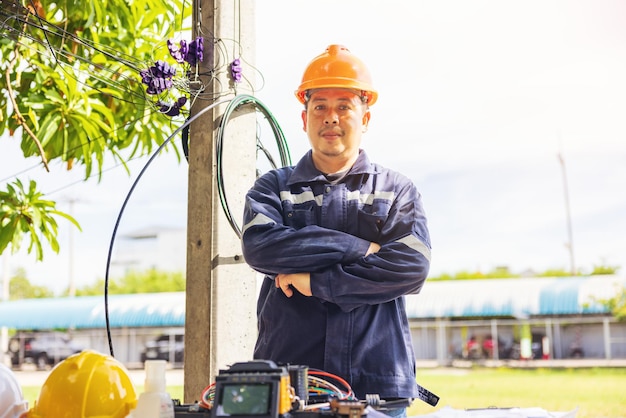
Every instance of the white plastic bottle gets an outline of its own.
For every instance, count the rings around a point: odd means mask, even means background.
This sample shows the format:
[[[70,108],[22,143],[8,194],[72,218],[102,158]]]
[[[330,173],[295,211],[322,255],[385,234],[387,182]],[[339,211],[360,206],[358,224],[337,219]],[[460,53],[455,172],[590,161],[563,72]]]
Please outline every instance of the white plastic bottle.
[[[145,369],[146,375],[144,387],[144,392],[138,397],[137,406],[127,418],[175,418],[174,409],[171,397],[166,390],[165,371],[166,365],[166,361],[162,360],[147,360],[145,363]]]

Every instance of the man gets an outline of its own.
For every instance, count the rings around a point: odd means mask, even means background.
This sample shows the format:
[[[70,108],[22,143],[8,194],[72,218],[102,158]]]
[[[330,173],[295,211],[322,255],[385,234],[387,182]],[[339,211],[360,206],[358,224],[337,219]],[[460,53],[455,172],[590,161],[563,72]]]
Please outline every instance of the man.
[[[370,119],[370,106],[376,102],[377,94],[366,66],[343,46],[332,45],[308,65],[296,95],[305,108],[302,112],[303,127],[309,138],[311,149],[295,166],[274,170],[261,177],[247,194],[242,241],[244,257],[249,265],[266,276],[260,291],[257,308],[259,333],[254,354],[255,358],[297,365],[304,365],[338,375],[349,382],[357,397],[362,400],[369,394],[378,394],[382,399],[415,398],[418,392],[415,376],[415,362],[403,295],[419,293],[427,275],[430,262],[430,240],[420,196],[412,182],[402,175],[370,162],[360,145]]]

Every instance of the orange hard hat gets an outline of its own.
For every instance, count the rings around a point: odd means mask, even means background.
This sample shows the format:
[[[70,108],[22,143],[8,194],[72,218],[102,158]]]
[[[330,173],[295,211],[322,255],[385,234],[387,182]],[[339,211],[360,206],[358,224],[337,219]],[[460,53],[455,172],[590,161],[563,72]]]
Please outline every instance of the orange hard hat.
[[[307,100],[306,95],[308,90],[323,88],[343,88],[361,91],[366,100],[368,105],[372,105],[376,102],[378,95],[377,91],[373,87],[370,72],[362,61],[351,53],[345,46],[339,45],[330,45],[325,52],[317,56],[310,62],[303,75],[302,81],[295,94],[299,101],[304,104]]]

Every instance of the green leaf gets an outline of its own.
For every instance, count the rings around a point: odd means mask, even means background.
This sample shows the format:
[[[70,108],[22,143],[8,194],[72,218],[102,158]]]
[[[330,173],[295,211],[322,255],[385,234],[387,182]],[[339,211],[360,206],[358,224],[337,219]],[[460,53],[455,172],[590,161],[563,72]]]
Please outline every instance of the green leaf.
[[[147,96],[137,68],[145,68],[157,59],[170,60],[165,42],[179,33],[181,23],[189,17],[192,9],[183,0],[123,0],[95,1],[62,0],[45,4],[49,30],[45,32],[27,24],[18,43],[0,36],[0,55],[5,58],[16,56],[15,66],[8,78],[0,76],[0,91],[8,91],[8,82],[18,104],[18,109],[9,106],[5,97],[0,97],[0,136],[9,130],[21,136],[21,149],[25,157],[40,155],[36,143],[19,126],[14,113],[19,110],[43,147],[47,161],[73,161],[74,169],[83,170],[87,179],[94,170],[101,176],[105,157],[110,156],[121,163],[130,175],[126,159],[151,153],[184,119],[170,119],[154,112],[152,103],[157,98]],[[53,202],[45,200],[34,186],[25,190],[19,180],[6,185],[6,191],[0,191],[0,206],[2,213],[0,236],[0,252],[10,247],[14,252],[25,242],[38,259],[43,258],[44,249],[60,250],[57,240],[58,220],[70,221],[77,228],[79,223],[57,211]],[[80,41],[56,31],[54,27],[62,27],[65,33],[79,37]],[[9,63],[6,58],[0,61],[3,74]],[[50,55],[50,47],[57,52]],[[171,146],[178,155],[180,150]]]

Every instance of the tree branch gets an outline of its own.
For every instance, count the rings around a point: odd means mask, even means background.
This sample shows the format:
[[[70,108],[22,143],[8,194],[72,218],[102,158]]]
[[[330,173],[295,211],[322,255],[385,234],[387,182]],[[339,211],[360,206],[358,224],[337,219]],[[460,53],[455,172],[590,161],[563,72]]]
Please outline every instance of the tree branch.
[[[10,75],[12,72],[18,57],[18,45],[16,44],[14,51],[14,56],[10,62],[5,72],[8,94],[12,104],[14,113],[18,124],[22,127],[35,143],[39,151],[43,165],[48,173],[50,171],[43,147],[41,142],[27,124],[25,119],[19,110],[11,84]]]

